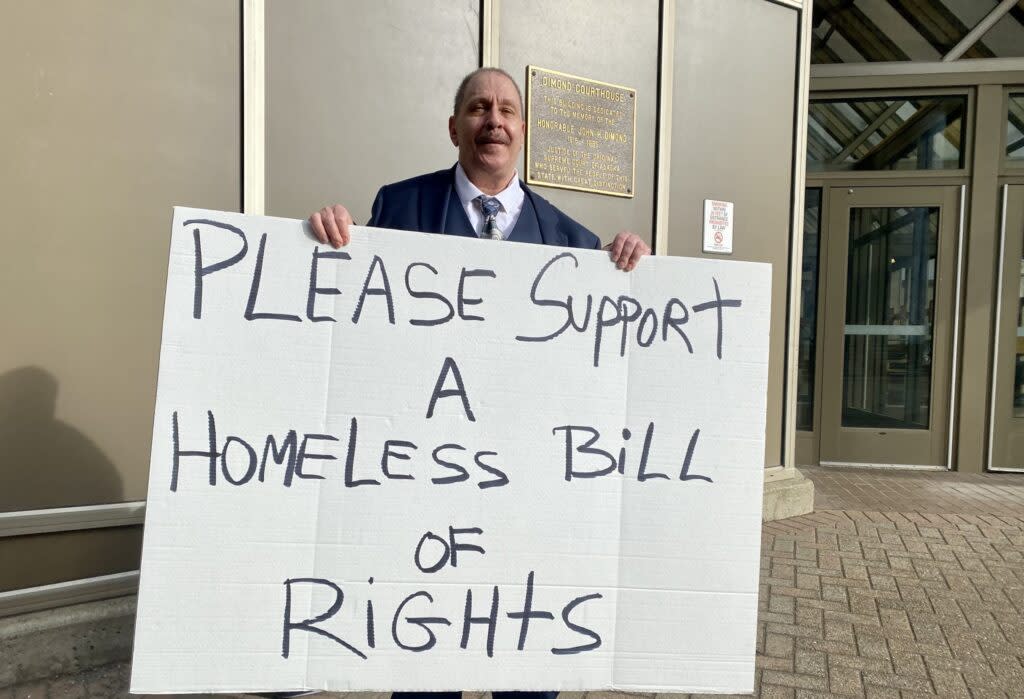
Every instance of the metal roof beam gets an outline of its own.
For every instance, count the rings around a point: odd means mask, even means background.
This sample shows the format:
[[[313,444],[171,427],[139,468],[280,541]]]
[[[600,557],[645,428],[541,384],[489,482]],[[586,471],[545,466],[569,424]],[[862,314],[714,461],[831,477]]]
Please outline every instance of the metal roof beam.
[[[1018,0],[1003,0],[999,4],[962,38],[958,44],[942,58],[942,62],[950,62],[956,60],[966,53],[987,31],[1016,5]]]
[[[840,163],[857,149],[862,144],[899,110],[906,102],[905,100],[896,100],[890,105],[869,124],[865,129],[846,145],[847,146],[830,161],[833,163]]]

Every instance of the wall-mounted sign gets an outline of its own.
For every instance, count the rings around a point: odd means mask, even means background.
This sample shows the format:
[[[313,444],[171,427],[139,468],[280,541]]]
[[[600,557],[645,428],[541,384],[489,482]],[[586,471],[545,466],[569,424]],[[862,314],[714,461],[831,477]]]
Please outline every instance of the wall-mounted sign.
[[[636,89],[592,80],[528,65],[527,72],[527,116],[526,179],[528,183],[626,197],[634,196]]]
[[[703,253],[729,254],[733,253],[733,202],[707,199],[704,202],[703,235]]]

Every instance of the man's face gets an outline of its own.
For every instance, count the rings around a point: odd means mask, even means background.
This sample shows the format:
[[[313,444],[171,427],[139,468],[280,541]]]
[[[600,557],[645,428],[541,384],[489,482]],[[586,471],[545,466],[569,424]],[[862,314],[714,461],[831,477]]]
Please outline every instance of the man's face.
[[[510,80],[500,73],[484,72],[472,79],[468,86],[458,113],[449,119],[449,130],[451,141],[459,148],[459,159],[471,180],[476,176],[498,179],[511,180],[525,136],[525,125],[516,88]]]

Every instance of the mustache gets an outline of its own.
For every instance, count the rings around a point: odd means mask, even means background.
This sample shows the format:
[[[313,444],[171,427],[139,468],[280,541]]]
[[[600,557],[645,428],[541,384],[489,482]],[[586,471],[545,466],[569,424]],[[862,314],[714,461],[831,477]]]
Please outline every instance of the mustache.
[[[475,143],[482,145],[494,143],[507,145],[511,142],[509,137],[505,133],[498,131],[500,132],[493,132],[485,134],[482,134],[474,139]]]

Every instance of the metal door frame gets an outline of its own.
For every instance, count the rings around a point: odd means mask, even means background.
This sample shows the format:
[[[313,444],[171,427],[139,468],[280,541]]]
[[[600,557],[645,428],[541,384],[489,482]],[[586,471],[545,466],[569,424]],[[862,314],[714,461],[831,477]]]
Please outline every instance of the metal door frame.
[[[1002,335],[1001,330],[1002,321],[1005,266],[1007,262],[1006,248],[1007,238],[1007,217],[1010,204],[1009,199],[1011,187],[1021,187],[1021,196],[1024,201],[1024,182],[1012,177],[1009,181],[1003,181],[1000,186],[999,239],[995,308],[991,362],[991,380],[989,388],[990,397],[987,430],[987,450],[984,469],[988,472],[998,472],[1011,473],[1024,472],[1024,464],[1017,466],[993,466],[993,461],[997,415],[997,400],[999,396],[999,359]]]
[[[832,254],[844,254],[835,250],[838,232],[831,229],[832,215],[825,216],[825,210],[833,211],[837,203],[832,200],[834,192],[844,189],[867,189],[896,191],[900,189],[943,189],[955,186],[958,190],[955,199],[956,212],[940,212],[940,239],[936,242],[941,250],[941,229],[947,216],[953,216],[952,289],[947,289],[941,302],[948,305],[949,320],[948,351],[948,388],[946,396],[948,410],[943,421],[941,411],[931,411],[932,430],[942,429],[940,421],[945,422],[945,463],[924,465],[916,464],[859,462],[821,459],[821,454],[826,438],[824,391],[816,396],[815,412],[817,420],[815,428],[819,465],[832,467],[893,468],[923,470],[952,470],[954,462],[955,429],[958,415],[958,398],[964,263],[964,245],[966,185],[962,183],[917,181],[912,183],[876,182],[866,183],[862,181],[839,182],[832,180],[807,186],[820,186],[823,190],[822,205],[823,241],[819,251],[820,266],[825,272],[819,284],[820,305],[824,305],[830,294],[834,294],[834,284],[841,284],[845,298],[847,279],[845,273],[840,280],[828,273]],[[820,362],[815,381],[822,385],[830,378]],[[819,324],[817,335],[821,346],[825,345],[826,327]],[[934,401],[934,386],[946,376],[944,371],[932,375]],[[849,226],[847,221],[842,234],[843,240],[848,242]],[[940,300],[937,293],[935,306],[938,310]],[[840,350],[845,354],[845,346]],[[834,351],[829,347],[826,352]]]

